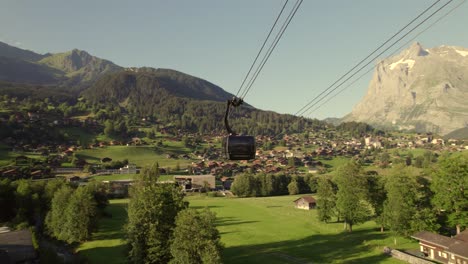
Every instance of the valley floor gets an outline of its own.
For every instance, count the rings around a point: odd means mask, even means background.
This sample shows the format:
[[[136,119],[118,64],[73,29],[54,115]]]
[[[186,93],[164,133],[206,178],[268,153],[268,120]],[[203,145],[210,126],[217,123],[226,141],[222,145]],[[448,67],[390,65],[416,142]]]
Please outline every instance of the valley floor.
[[[355,226],[353,233],[343,232],[343,223],[332,223],[326,224],[318,221],[316,210],[307,211],[294,208],[293,202],[298,196],[287,196],[256,198],[216,198],[199,195],[187,197],[191,207],[201,209],[207,207],[216,213],[218,219],[217,226],[224,244],[223,263],[342,263],[404,263],[382,254],[384,246],[401,249],[414,249],[418,246],[417,242],[401,237],[397,238],[398,246],[393,246],[393,237],[388,233],[381,233],[375,222],[367,222],[361,225]],[[112,217],[102,219],[98,231],[93,236],[92,240],[81,245],[77,250],[89,259],[91,263],[126,263],[125,233],[123,227],[126,221],[126,207],[128,199],[122,200],[112,200],[108,210]]]

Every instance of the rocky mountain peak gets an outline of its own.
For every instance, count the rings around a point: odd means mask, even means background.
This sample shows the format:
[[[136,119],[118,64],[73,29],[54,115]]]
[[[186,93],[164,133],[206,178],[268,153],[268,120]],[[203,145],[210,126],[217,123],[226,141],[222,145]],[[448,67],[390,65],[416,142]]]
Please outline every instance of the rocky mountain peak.
[[[425,56],[429,54],[422,46],[419,42],[414,42],[406,51],[406,53],[409,58],[413,58],[421,56]]]
[[[390,127],[402,129],[413,129],[419,132],[432,132],[444,135],[465,126],[468,121],[468,73],[468,48],[444,46],[427,49],[424,49],[421,44],[416,42],[398,55],[386,59],[378,64],[365,96],[354,108],[352,112],[343,119],[347,121],[355,121],[366,122],[377,127]]]
[[[69,68],[74,71],[78,70],[87,65],[93,61],[93,57],[88,53],[85,51],[80,50],[76,49],[73,49],[70,53],[70,54],[67,59],[69,60]]]

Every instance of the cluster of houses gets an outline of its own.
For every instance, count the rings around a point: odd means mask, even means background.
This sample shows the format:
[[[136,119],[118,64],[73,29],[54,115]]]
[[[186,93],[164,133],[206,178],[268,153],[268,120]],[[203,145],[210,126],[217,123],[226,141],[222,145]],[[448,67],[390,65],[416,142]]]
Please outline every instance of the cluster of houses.
[[[46,177],[51,177],[51,173],[50,169],[44,168],[46,167],[40,166],[42,162],[35,162],[34,160],[23,155],[15,157],[13,164],[9,166],[1,167],[0,170],[0,174],[1,178],[7,178],[11,180],[20,179],[25,177],[35,179],[40,179]]]
[[[163,181],[160,183],[172,183],[177,184],[181,187],[183,191],[188,192],[198,192],[214,190],[216,189],[216,181],[214,175],[174,175],[173,180]],[[103,181],[108,187],[108,194],[113,197],[127,197],[129,188],[133,184],[134,180],[131,179],[125,180],[119,180]]]

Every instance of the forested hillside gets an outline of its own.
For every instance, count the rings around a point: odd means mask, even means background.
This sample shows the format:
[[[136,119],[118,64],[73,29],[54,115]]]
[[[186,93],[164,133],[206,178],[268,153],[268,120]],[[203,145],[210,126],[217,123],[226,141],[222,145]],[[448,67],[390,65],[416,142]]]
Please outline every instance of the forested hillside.
[[[2,103],[5,119],[9,119],[8,113],[16,113],[16,120],[21,116],[36,114],[42,122],[53,122],[65,118],[86,119],[90,122],[97,122],[97,129],[103,131],[107,124],[117,135],[130,136],[129,127],[141,124],[143,119],[145,125],[156,125],[160,128],[203,133],[219,133],[224,131],[224,116],[226,108],[226,101],[234,96],[220,87],[203,79],[170,69],[136,68],[123,68],[111,62],[91,55],[85,51],[75,49],[67,52],[52,54],[41,54],[0,43],[0,93],[3,97]],[[233,129],[240,133],[275,135],[282,133],[300,132],[306,127],[311,129],[325,127],[325,123],[293,116],[258,110],[246,103],[231,113],[231,121]],[[14,129],[6,123],[1,126],[7,126],[3,134],[14,136]]]

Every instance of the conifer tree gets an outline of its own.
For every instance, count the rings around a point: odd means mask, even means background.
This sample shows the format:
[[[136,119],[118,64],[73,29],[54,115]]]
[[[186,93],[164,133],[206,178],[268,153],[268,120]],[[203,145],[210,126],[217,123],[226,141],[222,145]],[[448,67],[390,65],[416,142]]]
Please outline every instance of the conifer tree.
[[[202,211],[198,211],[193,209],[187,209],[180,212],[176,219],[176,226],[174,230],[174,236],[170,247],[173,258],[169,263],[180,264],[214,264],[221,263],[221,255],[222,245],[220,241],[220,235],[215,226],[216,217],[214,213],[206,209]]]
[[[175,219],[178,213],[188,205],[183,201],[183,194],[181,189],[173,184],[163,183],[158,183],[159,173],[159,167],[157,163],[150,168],[143,171],[136,180],[130,190],[130,199],[128,207],[128,212],[127,235],[130,247],[129,257],[131,262],[136,263],[167,263],[171,260],[170,243],[175,225]]]

